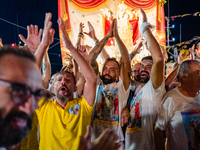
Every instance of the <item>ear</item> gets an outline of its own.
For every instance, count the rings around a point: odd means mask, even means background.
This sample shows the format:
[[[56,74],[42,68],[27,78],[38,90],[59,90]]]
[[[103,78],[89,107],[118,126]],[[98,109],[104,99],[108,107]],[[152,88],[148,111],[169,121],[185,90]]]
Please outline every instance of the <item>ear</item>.
[[[181,79],[183,81],[185,81],[188,75],[189,74],[186,74],[183,72],[180,73]]]
[[[77,90],[77,86],[75,84],[74,91],[75,93]]]

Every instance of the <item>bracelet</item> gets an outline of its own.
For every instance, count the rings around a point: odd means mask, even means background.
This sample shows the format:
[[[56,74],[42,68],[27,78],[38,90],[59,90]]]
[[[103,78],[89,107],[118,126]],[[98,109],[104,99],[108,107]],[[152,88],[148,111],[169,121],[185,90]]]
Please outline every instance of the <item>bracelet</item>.
[[[152,30],[156,27],[155,26],[150,24],[151,23],[146,22],[142,23],[142,25],[140,26],[140,30],[142,35],[144,34],[145,30],[149,29],[153,29]]]
[[[82,32],[78,33],[83,36],[83,33]]]
[[[85,36],[81,33],[79,33],[78,37],[84,38],[83,37]]]
[[[95,43],[95,46],[99,41],[98,39]]]

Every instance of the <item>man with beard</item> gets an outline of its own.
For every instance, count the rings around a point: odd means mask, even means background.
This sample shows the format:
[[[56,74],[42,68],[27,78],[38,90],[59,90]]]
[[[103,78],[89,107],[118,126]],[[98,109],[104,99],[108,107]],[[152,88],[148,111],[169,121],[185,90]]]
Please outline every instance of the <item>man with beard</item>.
[[[120,149],[124,149],[123,143],[124,139],[123,133],[120,124],[119,125],[120,120],[121,110],[126,104],[129,92],[129,85],[131,69],[130,64],[130,60],[128,52],[124,44],[120,38],[118,32],[117,23],[117,19],[113,19],[110,29],[106,36],[99,42],[97,41],[96,45],[89,54],[88,58],[92,67],[93,65],[94,67],[97,56],[102,52],[104,46],[110,38],[114,37],[119,48],[122,58],[122,63],[120,67],[118,61],[114,58],[109,58],[105,61],[103,66],[101,80],[99,77],[97,80],[96,104],[95,106],[93,120],[93,130],[94,130],[93,134],[92,139],[96,139],[106,128],[110,128],[115,130],[115,132],[119,137],[118,142],[122,143]],[[96,39],[93,28],[89,28],[89,33],[94,35],[94,40]],[[118,111],[114,114],[114,105]],[[114,102],[114,96],[118,98]],[[109,97],[109,101],[105,101]],[[103,114],[101,116],[98,114]]]
[[[24,139],[28,133],[31,127],[31,123],[32,113],[34,112],[35,108],[39,107],[38,103],[41,97],[45,95],[42,86],[42,80],[40,71],[38,66],[36,63],[34,56],[30,53],[26,51],[12,48],[8,47],[5,47],[0,49],[0,111],[0,147],[4,147],[9,148],[15,145],[20,143],[22,139]]]
[[[86,133],[87,125],[90,125],[91,121],[91,117],[95,98],[96,88],[96,75],[94,71],[86,61],[79,53],[78,51],[72,44],[67,33],[66,28],[62,19],[60,18],[58,21],[62,31],[62,35],[64,44],[70,51],[80,68],[85,79],[85,84],[82,98],[73,98],[73,93],[77,90],[75,78],[72,72],[64,71],[59,72],[55,78],[53,82],[54,86],[54,92],[56,96],[56,100],[54,101],[48,99],[44,105],[40,108],[36,110],[37,117],[39,126],[40,136],[39,145],[39,149],[45,150],[54,149],[72,149],[77,150],[79,146],[80,140],[80,136],[82,136]],[[100,144],[98,144],[105,140],[101,140],[100,142],[91,143],[87,138],[88,143],[86,143],[86,147],[90,146],[95,145],[103,148],[101,149],[117,149],[119,146],[119,144],[115,143],[116,137],[113,133],[113,131],[109,130],[108,133],[113,139],[110,141],[112,145],[110,145]],[[30,141],[32,136],[36,135],[36,132],[32,132],[29,139]],[[105,137],[105,133],[99,138],[101,139]],[[33,148],[27,145],[27,149]],[[29,142],[35,142],[34,140]],[[83,148],[84,150],[89,148]]]
[[[130,116],[129,122],[126,130],[125,141],[125,149],[154,149],[153,130],[157,112],[157,107],[161,104],[161,99],[165,92],[164,72],[164,59],[161,52],[159,45],[150,30],[151,26],[147,21],[145,12],[141,9],[142,18],[141,33],[145,38],[147,42],[149,50],[152,56],[147,56],[142,59],[139,73],[140,75],[141,90],[133,97],[130,103],[130,108],[127,108],[124,109],[122,113],[123,119],[124,122],[128,122],[128,117]],[[127,117],[124,118],[124,114],[127,114]],[[129,115],[129,109],[131,110]]]

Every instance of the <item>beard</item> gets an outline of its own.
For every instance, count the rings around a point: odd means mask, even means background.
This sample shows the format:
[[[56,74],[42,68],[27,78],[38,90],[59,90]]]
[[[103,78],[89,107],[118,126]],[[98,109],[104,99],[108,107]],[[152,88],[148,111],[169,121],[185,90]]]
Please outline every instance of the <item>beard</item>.
[[[71,96],[73,95],[72,91],[69,90],[67,86],[64,85],[62,86],[57,90],[55,94],[57,98],[63,102],[68,101]],[[61,89],[63,88],[64,86],[67,90],[67,95],[62,95],[58,92],[63,91]]]
[[[104,84],[108,84],[112,83],[116,81],[116,77],[117,76],[113,77],[107,74],[104,75],[103,74],[101,78]],[[109,76],[110,78],[111,79],[105,78],[105,76]]]
[[[139,82],[140,82],[140,75],[138,73],[137,77],[136,75],[134,79]]]
[[[0,116],[0,136],[1,134],[0,141],[0,146],[7,147],[7,148],[15,145],[20,143],[28,134],[31,128],[32,118],[32,116],[30,116],[23,112],[11,112],[5,117],[7,118],[3,119]],[[26,126],[22,128],[18,127],[17,126],[17,125],[12,126],[12,121],[16,120],[17,119],[22,119],[27,121]]]
[[[150,77],[148,72],[146,71],[141,71],[140,74],[140,83],[147,83],[149,81]],[[148,75],[145,77],[141,77],[141,73],[143,73],[144,72]]]

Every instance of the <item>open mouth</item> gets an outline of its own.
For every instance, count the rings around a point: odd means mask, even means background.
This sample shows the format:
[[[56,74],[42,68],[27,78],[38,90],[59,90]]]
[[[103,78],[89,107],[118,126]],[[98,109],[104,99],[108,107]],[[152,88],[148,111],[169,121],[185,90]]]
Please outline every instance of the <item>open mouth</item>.
[[[61,86],[60,90],[63,92],[66,92],[67,91],[67,87],[65,86]]]
[[[26,127],[27,125],[27,121],[28,123],[27,119],[25,119],[16,117],[10,121],[12,127],[14,128],[18,128],[22,129]]]
[[[147,77],[149,75],[147,73],[143,72],[142,74],[141,72],[141,77]]]

